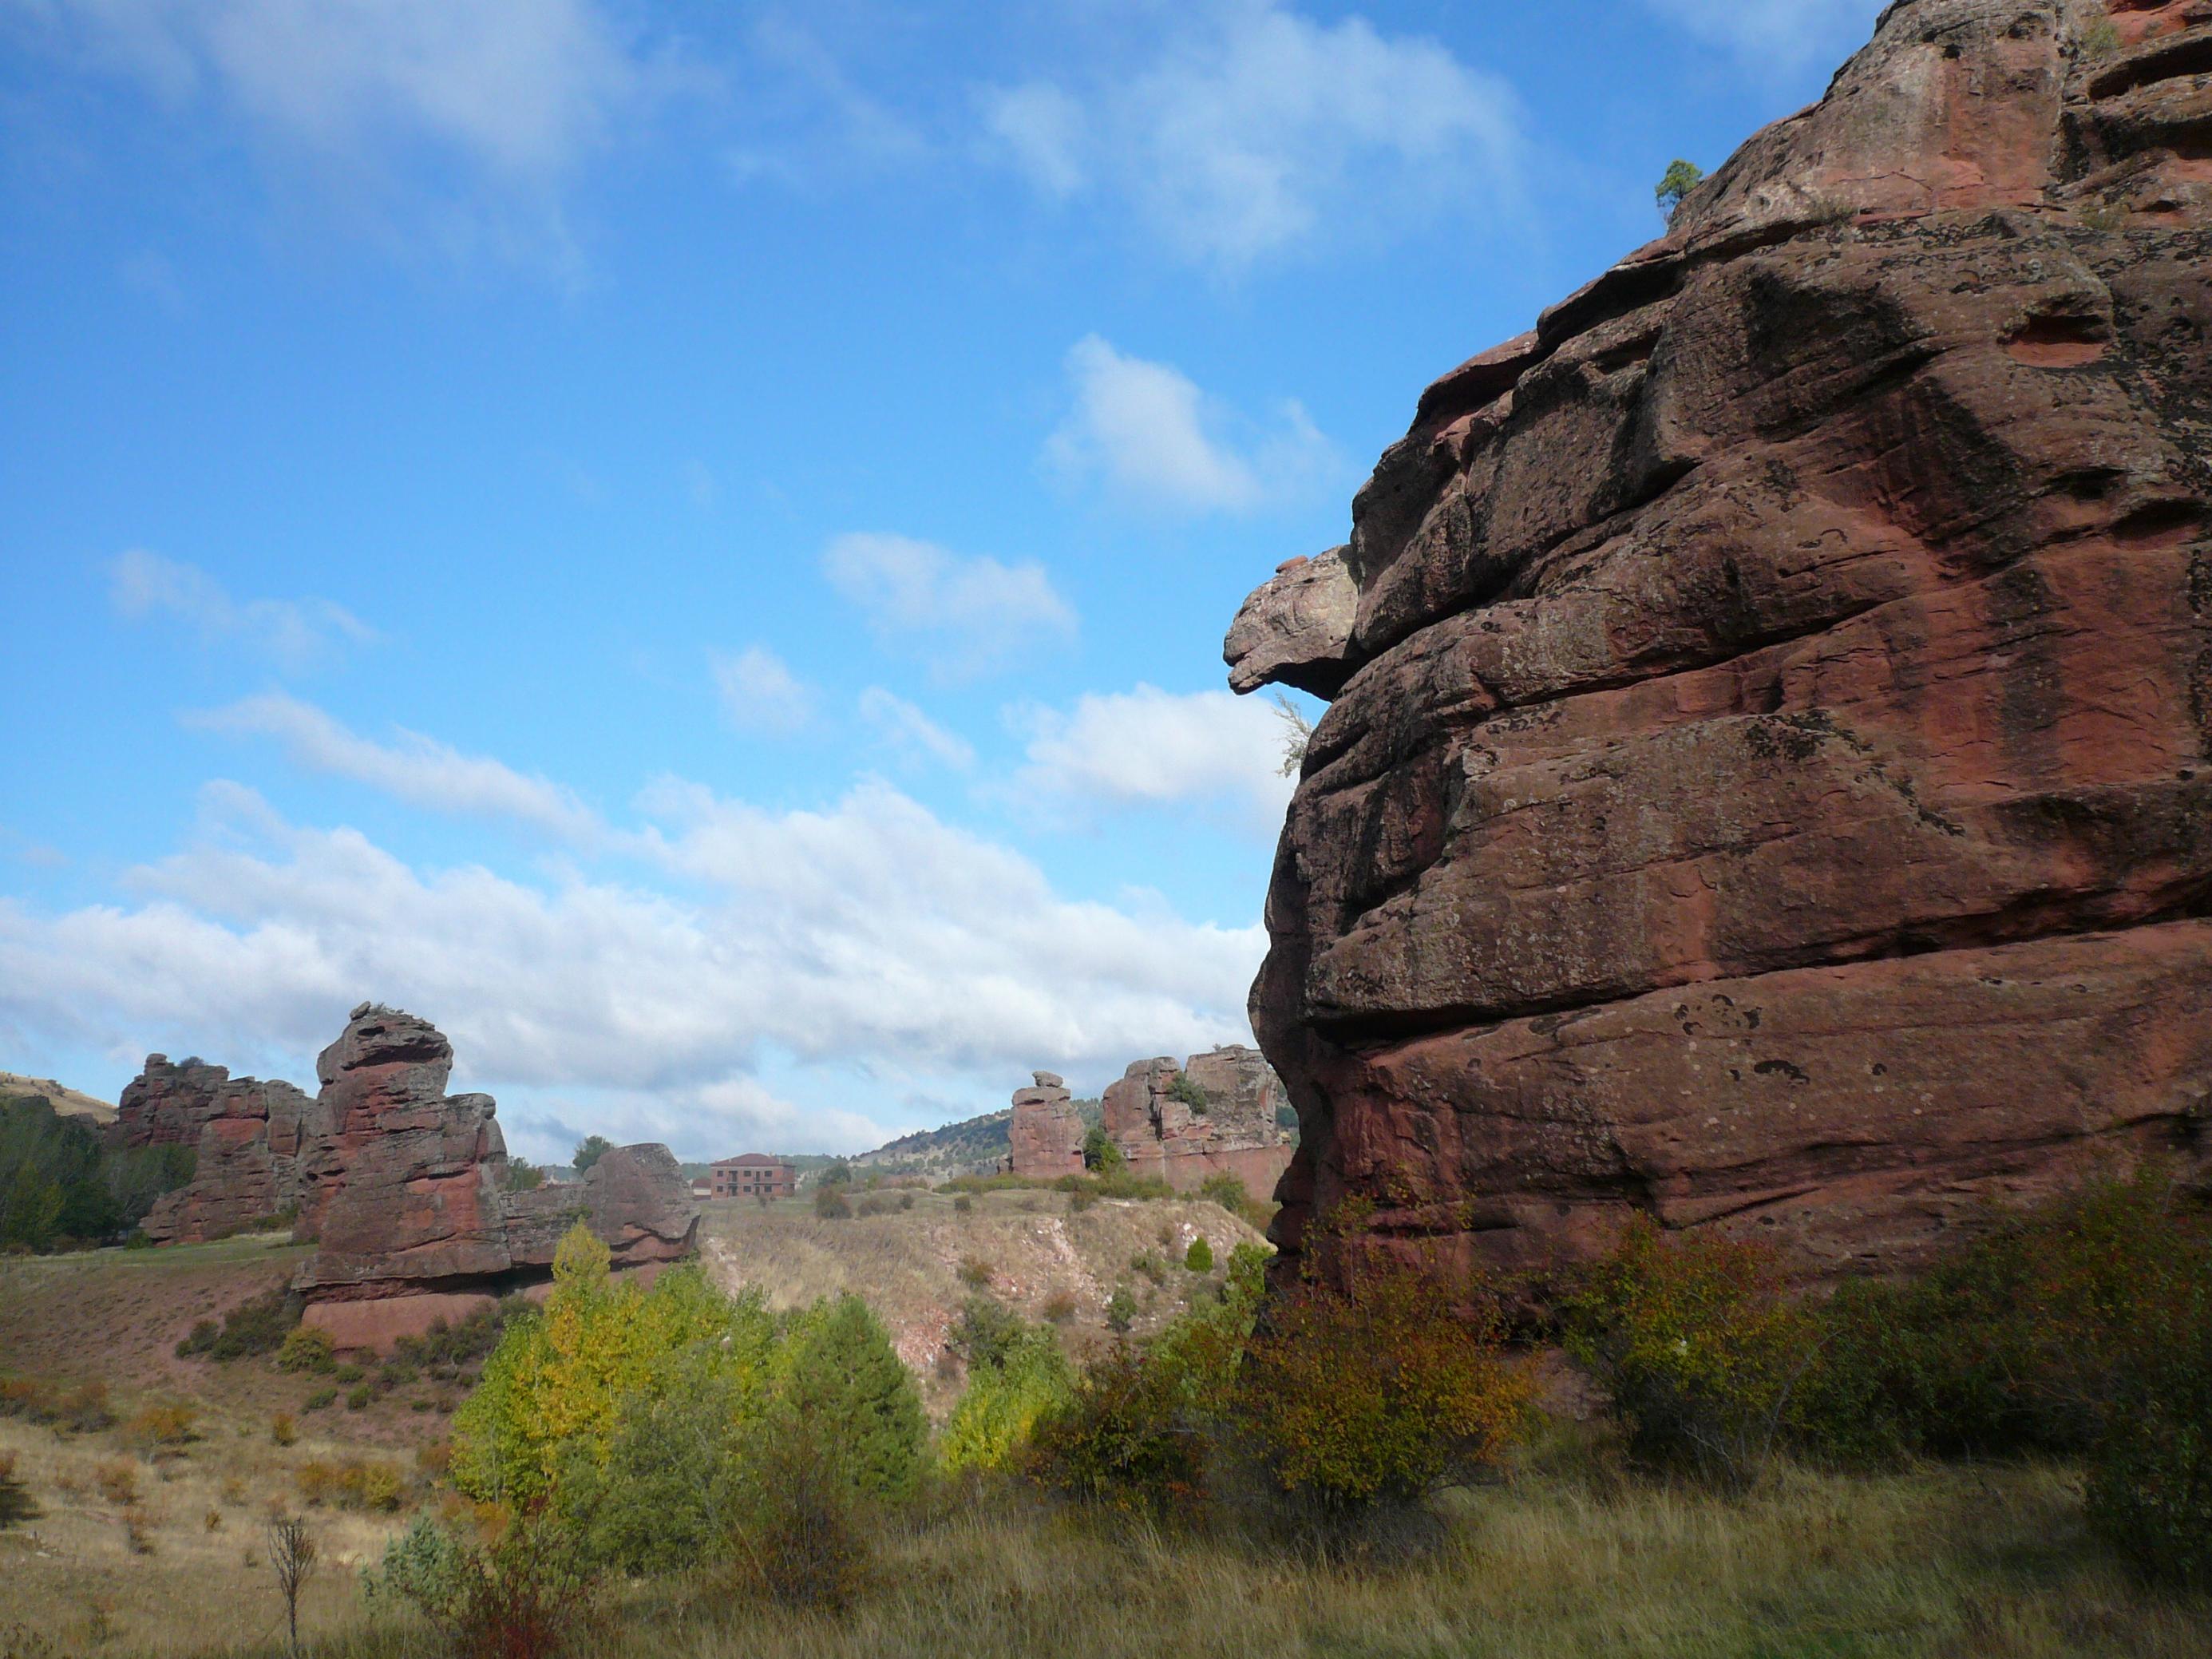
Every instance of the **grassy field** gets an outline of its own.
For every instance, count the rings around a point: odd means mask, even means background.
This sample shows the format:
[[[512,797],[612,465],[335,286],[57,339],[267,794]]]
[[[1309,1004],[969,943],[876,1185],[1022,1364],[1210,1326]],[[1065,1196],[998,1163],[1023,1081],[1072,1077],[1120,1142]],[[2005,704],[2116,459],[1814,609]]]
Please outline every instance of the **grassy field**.
[[[939,1504],[937,1516],[886,1535],[863,1595],[844,1614],[793,1613],[733,1592],[708,1564],[686,1580],[620,1589],[602,1626],[579,1651],[678,1659],[895,1659],[898,1656],[1065,1656],[1066,1659],[1288,1659],[1291,1656],[1510,1656],[1523,1659],[1597,1655],[1674,1659],[1796,1659],[1798,1655],[2023,1659],[2091,1655],[2196,1659],[2212,1649],[2212,1607],[2145,1593],[2081,1534],[2072,1478],[2058,1468],[1946,1468],[1866,1480],[1790,1472],[1742,1499],[1661,1486],[1529,1472],[1507,1486],[1460,1495],[1442,1546],[1407,1564],[1363,1569],[1322,1566],[1201,1534],[1106,1526],[1015,1498]],[[427,1659],[439,1650],[425,1630],[364,1623],[310,1648],[325,1659]],[[226,1650],[261,1659],[279,1650],[266,1641]]]
[[[1393,1565],[1336,1567],[1251,1544],[1218,1520],[1167,1528],[1093,1518],[1002,1486],[943,1491],[880,1534],[857,1602],[836,1617],[763,1605],[725,1565],[704,1560],[685,1578],[614,1586],[585,1652],[715,1659],[923,1655],[1212,1656],[1649,1655],[1680,1656],[2201,1655],[2212,1652],[2212,1604],[2145,1589],[2083,1529],[2077,1476],[2057,1465],[1929,1466],[1872,1479],[1790,1469],[1739,1498],[1628,1474],[1596,1430],[1559,1425],[1497,1486],[1450,1495],[1440,1542]],[[192,1323],[288,1277],[300,1253],[280,1240],[243,1238],[207,1246],[0,1261],[0,1371],[60,1387],[97,1378],[112,1390],[115,1425],[81,1434],[0,1416],[0,1450],[41,1513],[0,1534],[0,1659],[68,1655],[270,1656],[280,1653],[281,1603],[264,1558],[267,1518],[280,1510],[307,1517],[325,1557],[302,1606],[310,1650],[331,1659],[428,1659],[441,1650],[425,1629],[372,1620],[358,1595],[358,1574],[412,1512],[448,1501],[416,1457],[443,1437],[453,1385],[421,1382],[358,1410],[303,1408],[319,1380],[281,1375],[267,1361],[179,1362],[170,1350]],[[876,1304],[940,1413],[960,1382],[942,1350],[946,1327],[978,1279],[1032,1318],[1057,1310],[1065,1341],[1078,1351],[1102,1337],[1103,1299],[1121,1282],[1140,1293],[1139,1329],[1166,1321],[1206,1279],[1172,1265],[1201,1232],[1221,1257],[1249,1231],[1215,1205],[1182,1200],[1071,1206],[1064,1194],[1018,1191],[977,1194],[965,1212],[933,1194],[884,1215],[817,1221],[806,1204],[710,1206],[702,1252],[716,1278],[787,1307],[849,1288]],[[156,1444],[134,1420],[145,1407],[182,1405],[196,1413],[190,1439]],[[346,1470],[386,1470],[395,1507],[364,1507],[341,1492]],[[279,1444],[278,1414],[294,1416],[298,1439]]]

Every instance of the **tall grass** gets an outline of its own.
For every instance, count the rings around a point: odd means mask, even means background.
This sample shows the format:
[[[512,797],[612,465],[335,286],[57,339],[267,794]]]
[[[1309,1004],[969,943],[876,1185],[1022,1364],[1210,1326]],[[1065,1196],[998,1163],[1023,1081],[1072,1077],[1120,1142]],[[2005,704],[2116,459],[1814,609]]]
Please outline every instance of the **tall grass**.
[[[2084,1533],[2075,1477],[2060,1466],[1943,1467],[1869,1479],[1787,1470],[1736,1498],[1689,1486],[1539,1472],[1455,1498],[1441,1546],[1399,1565],[1356,1569],[1265,1553],[1224,1536],[1101,1522],[1015,1498],[945,1504],[881,1538],[872,1572],[842,1614],[797,1613],[746,1596],[717,1565],[631,1590],[604,1649],[650,1659],[857,1659],[928,1655],[1142,1659],[1162,1654],[1256,1659],[1304,1655],[1637,1656],[1718,1659],[1805,1655],[1987,1656],[2025,1659],[2088,1653],[2199,1658],[2212,1644],[2212,1602],[2147,1591]],[[331,1659],[410,1659],[434,1652],[425,1632],[368,1628],[308,1650]]]

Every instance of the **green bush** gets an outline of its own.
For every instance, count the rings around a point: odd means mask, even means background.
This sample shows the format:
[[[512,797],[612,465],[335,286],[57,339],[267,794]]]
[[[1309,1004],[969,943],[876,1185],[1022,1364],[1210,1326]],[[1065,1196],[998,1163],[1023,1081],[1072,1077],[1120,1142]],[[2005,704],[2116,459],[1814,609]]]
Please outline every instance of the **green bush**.
[[[329,1373],[337,1382],[342,1385],[349,1385],[363,1381],[367,1374],[363,1365],[354,1362],[343,1362],[336,1364]]]
[[[227,1311],[219,1329],[211,1320],[200,1320],[176,1349],[179,1357],[204,1357],[220,1362],[276,1352],[299,1323],[304,1306],[300,1298],[280,1285]]]
[[[1486,1308],[1470,1315],[1441,1284],[1410,1271],[1370,1272],[1348,1292],[1309,1284],[1273,1305],[1267,1327],[1249,1340],[1236,1384],[1237,1426],[1279,1490],[1331,1522],[1380,1504],[1410,1504],[1494,1462],[1522,1426],[1531,1393],[1526,1376],[1504,1363],[1499,1318]]]
[[[1206,1273],[1212,1270],[1214,1261],[1212,1247],[1204,1235],[1200,1234],[1192,1240],[1185,1255],[1184,1266],[1190,1273]]]
[[[969,1381],[939,1439],[939,1456],[947,1471],[1009,1468],[1024,1449],[1037,1419],[1067,1399],[1073,1382],[1070,1369],[1053,1334],[1007,1315],[1013,1328],[977,1336],[969,1350]]]
[[[872,1553],[865,1484],[854,1479],[848,1447],[804,1427],[763,1439],[751,1463],[732,1533],[733,1555],[739,1588],[754,1590],[784,1606],[836,1613],[849,1607],[866,1579]]]
[[[963,1194],[954,1198],[953,1209],[956,1214],[967,1215],[973,1212],[973,1200],[969,1195]]]
[[[2091,1458],[2086,1505],[2092,1526],[2149,1575],[2197,1589],[2212,1589],[2212,1286],[2199,1260],[2194,1284],[2171,1285],[2172,1303],[2149,1314],[2131,1336],[2115,1383],[2108,1419]]]
[[[345,1401],[348,1410],[357,1411],[366,1409],[374,1398],[374,1390],[369,1384],[362,1383],[353,1388],[346,1394]]]
[[[1860,1461],[1905,1454],[1946,1455],[2077,1455],[2096,1445],[2111,1418],[2111,1404],[2136,1382],[2150,1330],[2187,1328],[2179,1307],[2191,1273],[2212,1273],[2212,1249],[2203,1219],[2185,1213],[2167,1178],[2154,1168],[2124,1180],[2100,1176],[2029,1209],[1988,1217],[1978,1234],[1909,1279],[1845,1285],[1814,1314],[1821,1356],[1793,1409],[1799,1432],[1820,1452]]]
[[[1169,1097],[1184,1104],[1194,1113],[1203,1115],[1210,1112],[1211,1098],[1205,1088],[1186,1073],[1178,1072],[1166,1091]]]
[[[563,1449],[558,1503],[588,1562],[632,1575],[672,1571],[718,1556],[726,1546],[738,1498],[746,1437],[759,1415],[742,1382],[698,1354],[680,1361],[676,1375],[657,1396],[634,1396],[627,1404],[603,1460],[587,1442],[576,1441]]]
[[[580,1175],[585,1174],[607,1152],[615,1149],[612,1143],[604,1136],[595,1133],[588,1136],[577,1146],[572,1158],[572,1165]]]
[[[464,1659],[547,1659],[567,1651],[593,1651],[600,1613],[598,1579],[578,1558],[567,1532],[543,1511],[531,1511],[509,1521],[488,1544],[466,1541],[421,1518],[391,1542],[377,1571],[364,1574],[363,1589],[373,1605],[410,1605],[438,1632],[452,1651]]]
[[[1670,221],[1686,199],[1705,179],[1703,170],[1690,161],[1678,158],[1670,163],[1655,189],[1655,198],[1662,214]]]
[[[288,1372],[328,1373],[333,1369],[335,1352],[332,1340],[325,1330],[301,1324],[289,1332],[279,1347],[276,1361],[278,1370]]]
[[[1137,1306],[1134,1297],[1127,1284],[1118,1284],[1108,1299],[1105,1312],[1105,1321],[1109,1329],[1118,1334],[1127,1333],[1130,1330],[1137,1313]]]
[[[1093,1125],[1085,1131],[1082,1148],[1083,1161],[1086,1170],[1109,1175],[1121,1173],[1127,1167],[1127,1158],[1119,1146],[1107,1134],[1103,1127]]]
[[[325,1387],[311,1392],[302,1403],[302,1410],[312,1412],[326,1409],[335,1402],[337,1397],[337,1391],[335,1388]]]
[[[1755,1473],[1784,1436],[1794,1399],[1818,1354],[1817,1337],[1806,1311],[1785,1297],[1782,1265],[1771,1249],[1705,1232],[1673,1237],[1640,1214],[1633,1218],[1614,1249],[1589,1273],[1565,1306],[1569,1352],[1596,1376],[1628,1432],[1631,1452],[1643,1462],[1735,1481]]]
[[[851,1218],[854,1209],[846,1196],[844,1184],[832,1185],[825,1182],[816,1188],[813,1199],[813,1212],[818,1218]]]

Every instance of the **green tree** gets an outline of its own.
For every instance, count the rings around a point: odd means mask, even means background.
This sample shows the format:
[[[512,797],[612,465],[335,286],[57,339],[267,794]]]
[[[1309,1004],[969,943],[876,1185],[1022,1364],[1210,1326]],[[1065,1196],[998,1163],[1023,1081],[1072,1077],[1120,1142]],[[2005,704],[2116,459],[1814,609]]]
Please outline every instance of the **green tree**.
[[[811,1309],[793,1322],[784,1358],[781,1413],[799,1421],[817,1443],[832,1450],[852,1484],[867,1495],[896,1500],[912,1495],[920,1474],[926,1426],[918,1389],[881,1323],[863,1299],[848,1293]]]
[[[577,1146],[572,1160],[574,1166],[580,1174],[587,1172],[603,1155],[614,1149],[613,1144],[604,1136],[595,1133],[588,1136]]]
[[[1106,1322],[1109,1329],[1119,1334],[1129,1331],[1133,1322],[1137,1310],[1136,1300],[1127,1284],[1116,1285],[1108,1301],[1105,1312]]]
[[[1042,1414],[1064,1404],[1073,1392],[1073,1375],[1051,1331],[1018,1322],[1010,1337],[994,1344],[990,1359],[980,1364],[971,1361],[969,1382],[945,1426],[939,1444],[939,1459],[946,1470],[1006,1468],[1026,1445],[1034,1425]]]
[[[1213,1254],[1208,1240],[1201,1233],[1193,1239],[1186,1253],[1185,1266],[1189,1272],[1199,1273],[1211,1273],[1214,1264]]]
[[[1677,158],[1670,163],[1655,189],[1655,197],[1662,215],[1670,222],[1685,200],[1705,179],[1703,170],[1686,160]]]
[[[1086,1169],[1105,1175],[1117,1174],[1127,1169],[1127,1159],[1118,1145],[1108,1135],[1102,1127],[1093,1126],[1086,1130],[1083,1144],[1083,1160]]]

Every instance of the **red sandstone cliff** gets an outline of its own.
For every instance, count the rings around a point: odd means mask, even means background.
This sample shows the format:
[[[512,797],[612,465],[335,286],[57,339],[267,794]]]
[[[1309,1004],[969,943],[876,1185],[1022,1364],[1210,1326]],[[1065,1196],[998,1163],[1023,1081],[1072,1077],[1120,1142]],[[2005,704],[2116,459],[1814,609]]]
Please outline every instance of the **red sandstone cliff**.
[[[2212,1122],[2212,6],[1901,0],[1817,106],[1759,132],[1684,205],[1668,234],[1545,314],[1534,330],[1439,379],[1357,500],[1343,563],[1291,568],[1249,601],[1228,652],[1238,690],[1277,678],[1336,696],[1314,736],[1277,859],[1253,1020],[1303,1121],[1277,1234],[1291,1272],[1316,1214],[1359,1199],[1347,1246],[1540,1269],[1589,1251],[1630,1210],[1782,1240],[1815,1272],[1903,1262],[1990,1199],[2031,1195],[2103,1157],[2165,1152],[2203,1176]]]

